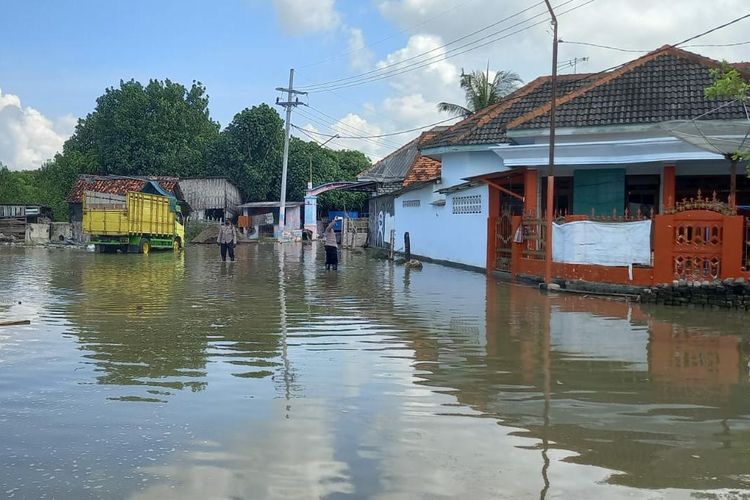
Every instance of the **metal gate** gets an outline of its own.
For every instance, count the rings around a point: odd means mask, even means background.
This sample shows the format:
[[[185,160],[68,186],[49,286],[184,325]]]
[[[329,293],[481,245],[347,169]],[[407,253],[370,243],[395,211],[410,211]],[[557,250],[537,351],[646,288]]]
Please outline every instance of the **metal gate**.
[[[723,218],[721,214],[705,211],[687,211],[675,215],[673,234],[673,271],[675,279],[685,279],[689,281],[716,280],[721,276],[723,235]]]
[[[496,245],[495,268],[500,271],[511,272],[512,250],[513,235],[512,226],[512,219],[510,207],[503,207],[500,217],[496,221],[495,233]]]

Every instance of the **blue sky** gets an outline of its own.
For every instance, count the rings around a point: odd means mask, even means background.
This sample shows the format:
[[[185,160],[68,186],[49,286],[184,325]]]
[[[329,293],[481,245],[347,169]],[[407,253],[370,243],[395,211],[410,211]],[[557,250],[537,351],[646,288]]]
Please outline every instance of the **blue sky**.
[[[278,94],[273,88],[287,83],[289,67],[295,66],[299,85],[342,78],[396,63],[429,50],[438,55],[445,53],[441,45],[530,7],[530,11],[498,25],[499,29],[544,13],[544,6],[536,0],[137,0],[122,1],[68,0],[4,0],[0,9],[0,161],[14,169],[34,168],[53,155],[72,131],[76,119],[93,110],[96,98],[122,79],[166,78],[186,84],[198,79],[207,86],[212,117],[225,126],[239,110],[263,102],[273,102]],[[292,122],[313,132],[355,135],[386,133],[423,125],[447,118],[435,110],[437,101],[462,101],[458,85],[459,71],[489,67],[517,71],[526,82],[549,71],[551,33],[545,22],[488,45],[379,82],[310,95],[312,108],[297,112]],[[578,7],[560,18],[561,38],[645,50],[682,39],[745,13],[745,0],[716,0],[709,9],[703,0],[683,0],[677,10],[671,0],[557,0],[560,9]],[[594,71],[632,59],[639,54],[562,44],[559,60],[588,57],[577,71]],[[415,136],[413,133],[380,140],[335,140],[330,147],[361,149],[376,159]],[[747,22],[706,38],[706,43],[731,43],[750,39]],[[698,48],[694,50],[716,58],[750,59],[748,45],[731,48]],[[470,38],[480,42],[489,31]]]

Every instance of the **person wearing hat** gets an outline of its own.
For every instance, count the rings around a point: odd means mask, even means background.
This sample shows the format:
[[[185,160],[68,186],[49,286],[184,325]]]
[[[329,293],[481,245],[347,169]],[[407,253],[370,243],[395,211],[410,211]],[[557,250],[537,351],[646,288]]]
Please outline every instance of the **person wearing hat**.
[[[219,234],[217,238],[217,242],[220,246],[221,258],[225,263],[227,254],[227,252],[232,263],[235,259],[234,248],[237,242],[237,229],[232,225],[231,221],[228,217],[225,221],[224,225],[220,226]]]

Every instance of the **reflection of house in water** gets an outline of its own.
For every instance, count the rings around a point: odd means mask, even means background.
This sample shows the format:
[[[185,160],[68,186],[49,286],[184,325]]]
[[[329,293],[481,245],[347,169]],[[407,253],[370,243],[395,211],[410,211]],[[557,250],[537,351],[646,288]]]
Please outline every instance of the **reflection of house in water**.
[[[617,470],[608,481],[629,486],[652,488],[705,488],[707,479],[715,476],[714,487],[747,487],[740,476],[746,473],[746,462],[739,458],[750,449],[750,384],[748,380],[748,338],[737,335],[722,335],[714,328],[697,329],[674,321],[668,322],[655,319],[634,304],[576,296],[542,296],[534,289],[511,286],[497,286],[490,281],[486,289],[486,341],[472,344],[467,336],[451,334],[449,324],[431,335],[417,336],[411,344],[420,360],[422,350],[431,361],[419,364],[423,384],[455,395],[458,401],[519,429],[518,434],[548,442],[549,446],[578,453],[567,461]],[[393,308],[402,307],[400,297]]]

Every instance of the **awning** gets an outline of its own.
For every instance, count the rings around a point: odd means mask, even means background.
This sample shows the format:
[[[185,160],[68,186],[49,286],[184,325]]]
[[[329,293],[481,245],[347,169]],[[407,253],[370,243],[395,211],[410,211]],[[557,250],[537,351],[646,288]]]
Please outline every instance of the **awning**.
[[[444,188],[436,190],[435,192],[441,194],[449,194],[465,190],[482,184],[482,182],[478,180],[471,180],[466,182],[465,182]]]

